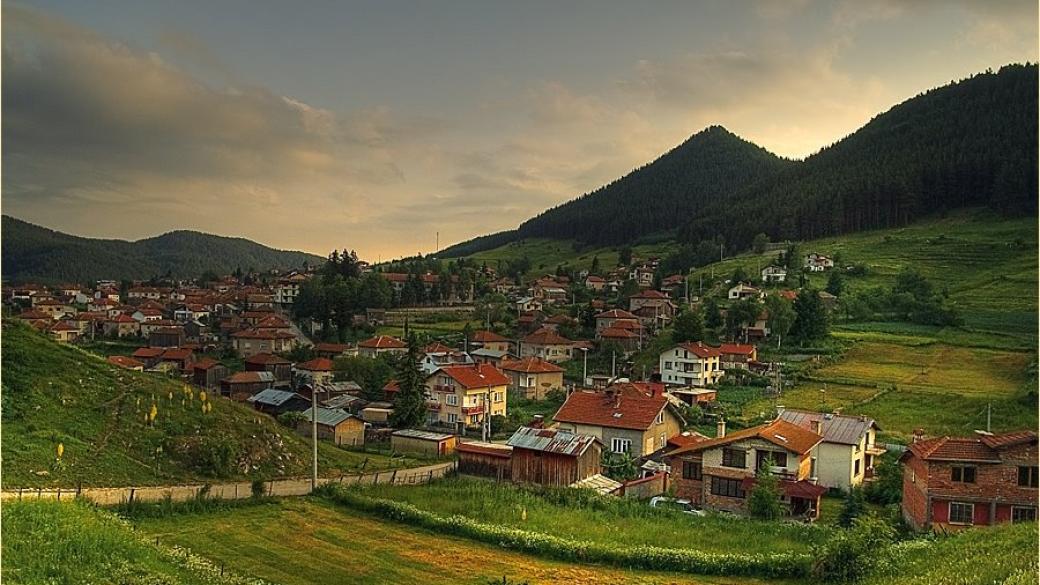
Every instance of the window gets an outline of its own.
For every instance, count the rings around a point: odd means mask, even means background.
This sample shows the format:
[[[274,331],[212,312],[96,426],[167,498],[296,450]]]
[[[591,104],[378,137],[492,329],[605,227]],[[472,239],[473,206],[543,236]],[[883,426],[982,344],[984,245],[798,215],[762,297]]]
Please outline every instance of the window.
[[[662,410],[657,416],[656,420],[656,424],[663,424],[664,420],[664,411]]]
[[[860,474],[860,470],[861,464],[860,460],[857,459],[854,463],[854,476],[859,476]]]
[[[1038,466],[1019,466],[1018,471],[1018,485],[1023,487],[1038,488]]]
[[[738,498],[745,498],[745,493],[742,487],[742,481],[737,479],[722,478],[716,476],[712,476],[710,490],[713,495]]]
[[[495,392],[494,395],[494,402],[502,402],[503,400],[503,393],[501,392]]]
[[[454,413],[448,413],[447,417],[448,421],[446,421],[450,424],[454,424],[457,423],[458,419],[456,414]]]
[[[702,480],[702,466],[701,462],[687,461],[683,461],[682,470],[682,475],[683,479],[698,480]]]
[[[629,453],[631,450],[631,440],[618,438],[613,438],[611,442],[611,451],[615,453]]]
[[[672,370],[672,362],[668,361],[667,360],[664,364],[664,369],[670,370],[671,368]]]
[[[746,452],[742,450],[726,448],[724,447],[722,455],[722,465],[727,467],[744,468],[746,467]]]
[[[1012,506],[1012,523],[1036,521],[1037,517],[1037,508],[1022,507]]]
[[[974,504],[954,502],[950,502],[949,507],[949,522],[952,524],[973,524],[974,508]]]
[[[445,394],[445,404],[452,406],[458,406],[458,399],[457,395],[453,394]]]
[[[954,466],[951,468],[952,472],[952,481],[962,483],[975,483],[976,477],[976,468],[967,466]]]

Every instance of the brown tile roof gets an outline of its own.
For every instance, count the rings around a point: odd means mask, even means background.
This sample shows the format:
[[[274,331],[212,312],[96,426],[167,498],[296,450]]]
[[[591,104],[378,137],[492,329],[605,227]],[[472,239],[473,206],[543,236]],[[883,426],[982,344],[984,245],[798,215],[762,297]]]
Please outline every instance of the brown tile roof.
[[[23,320],[48,320],[52,319],[51,315],[42,311],[32,310],[27,310],[29,311],[24,311],[16,317]]]
[[[518,360],[513,360],[503,361],[500,367],[503,370],[513,371],[527,373],[550,373],[565,372],[563,368],[537,357],[528,357]]]
[[[1015,445],[1037,440],[1037,434],[1032,431],[1018,431],[999,435],[985,435],[973,437],[951,437],[945,436],[922,440],[912,443],[908,449],[914,455],[925,460],[991,462],[1000,462],[999,450]]]
[[[231,334],[231,337],[237,338],[254,339],[287,339],[296,337],[293,334],[286,331],[279,331],[250,329],[246,329]]]
[[[405,348],[407,347],[407,343],[395,337],[383,335],[380,335],[358,343],[359,347],[375,349],[390,349]]]
[[[332,371],[333,367],[333,361],[327,358],[317,358],[298,364],[295,368],[310,371]]]
[[[600,331],[600,337],[610,339],[636,339],[640,336],[628,329],[614,327],[610,327]]]
[[[239,371],[223,379],[222,381],[230,384],[243,383],[248,383],[269,382],[271,374],[268,372],[246,371]]]
[[[722,354],[743,355],[750,355],[755,352],[755,346],[742,344],[730,343],[722,343],[719,348],[719,350]]]
[[[593,318],[600,319],[627,319],[636,320],[638,316],[628,311],[620,309],[613,309],[598,314]]]
[[[163,352],[163,348],[142,347],[135,350],[132,355],[135,358],[153,358],[161,356]]]
[[[695,342],[690,342],[679,344],[678,346],[701,358],[718,357],[721,355],[719,348],[708,346],[699,341]]]
[[[479,343],[498,342],[508,342],[509,339],[491,331],[483,330],[474,332],[471,336],[471,341]]]
[[[423,350],[424,353],[453,353],[457,351],[457,350],[440,342],[434,342],[424,347]]]
[[[192,350],[187,348],[169,348],[162,352],[161,359],[166,360],[185,360],[192,357]]]
[[[259,353],[244,359],[244,363],[263,365],[289,364],[293,363],[289,360],[270,353]]]
[[[270,315],[258,321],[255,326],[258,328],[272,328],[276,329],[289,328],[290,326],[289,322],[277,315]]]
[[[112,364],[129,369],[136,368],[143,368],[144,364],[137,360],[127,356],[115,355],[107,357],[107,361]]]
[[[130,316],[123,314],[121,314],[110,320],[110,322],[119,323],[137,323],[137,321]]]
[[[193,363],[193,368],[199,370],[207,370],[219,365],[222,363],[210,357],[203,357]]]
[[[659,291],[651,289],[648,289],[631,296],[630,298],[650,299],[669,299],[669,296]]]
[[[527,344],[548,345],[562,345],[571,344],[572,341],[563,337],[551,329],[541,328],[523,338],[523,343]]]
[[[636,383],[620,383],[598,392],[578,391],[572,392],[553,418],[554,421],[605,427],[644,430],[649,428],[668,402],[661,390],[648,384]]]
[[[433,375],[442,373],[451,377],[466,389],[485,388],[489,386],[509,385],[509,379],[502,371],[490,364],[446,366],[439,369]]]
[[[690,452],[694,452],[725,445],[742,440],[755,438],[764,440],[798,454],[804,454],[808,452],[823,440],[822,436],[784,420],[778,419],[768,423],[730,433],[723,437],[700,442],[668,452],[669,456]]]
[[[1031,442],[1037,442],[1038,436],[1036,432],[1027,430],[1023,430],[996,435],[983,435],[981,438],[982,442],[994,449],[998,449]]]

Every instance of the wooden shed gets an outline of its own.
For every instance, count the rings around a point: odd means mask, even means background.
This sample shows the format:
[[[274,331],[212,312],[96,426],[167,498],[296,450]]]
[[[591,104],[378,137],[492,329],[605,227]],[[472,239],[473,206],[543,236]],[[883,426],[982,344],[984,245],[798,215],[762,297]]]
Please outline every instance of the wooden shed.
[[[567,486],[601,472],[600,462],[602,447],[598,439],[591,436],[576,434],[566,430],[520,427],[507,442],[513,449],[511,460],[511,480],[518,483],[532,483],[551,486]]]
[[[461,442],[456,445],[456,451],[458,458],[458,473],[493,478],[499,480],[510,480],[512,475],[511,460],[513,448],[508,445],[484,442]]]
[[[457,439],[455,435],[410,429],[394,431],[391,436],[391,447],[395,452],[400,453],[427,456],[442,456],[451,454],[455,451]]]
[[[359,418],[343,410],[318,407],[317,412],[317,432],[319,439],[332,440],[336,445],[353,446],[362,446],[365,442],[365,423]],[[302,418],[297,426],[297,430],[306,437],[310,437],[312,428],[312,409],[301,410]]]

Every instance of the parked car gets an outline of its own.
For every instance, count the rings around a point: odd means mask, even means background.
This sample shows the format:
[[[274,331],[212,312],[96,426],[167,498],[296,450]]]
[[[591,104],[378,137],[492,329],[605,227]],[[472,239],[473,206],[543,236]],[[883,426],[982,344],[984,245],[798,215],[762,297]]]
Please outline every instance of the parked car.
[[[685,513],[699,516],[703,516],[707,513],[694,507],[690,500],[686,499],[679,499],[661,496],[651,498],[649,505],[653,508],[663,508],[675,510]]]

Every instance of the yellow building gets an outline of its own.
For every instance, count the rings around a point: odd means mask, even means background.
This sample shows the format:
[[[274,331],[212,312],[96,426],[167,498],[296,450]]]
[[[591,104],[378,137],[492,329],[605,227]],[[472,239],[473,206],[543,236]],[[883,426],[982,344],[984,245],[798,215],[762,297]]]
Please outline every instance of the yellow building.
[[[504,373],[494,366],[489,364],[444,366],[435,371],[426,379],[428,413],[428,423],[433,424],[448,425],[456,427],[460,424],[469,427],[480,426],[484,421],[485,414],[506,416],[507,392],[510,380]]]

